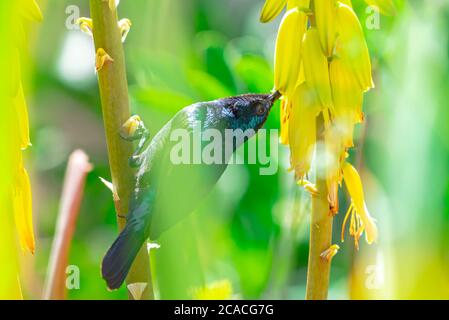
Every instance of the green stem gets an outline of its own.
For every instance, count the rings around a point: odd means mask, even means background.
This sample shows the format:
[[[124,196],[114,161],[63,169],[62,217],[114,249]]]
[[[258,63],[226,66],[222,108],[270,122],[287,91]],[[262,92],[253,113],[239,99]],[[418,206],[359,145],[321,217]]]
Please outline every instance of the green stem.
[[[107,144],[112,181],[118,197],[115,201],[115,206],[118,217],[126,216],[128,209],[128,200],[133,186],[132,171],[128,164],[128,160],[132,153],[132,144],[120,138],[119,131],[122,125],[130,117],[128,90],[124,52],[121,40],[121,34],[118,26],[117,13],[116,9],[111,10],[107,0],[90,0],[91,17],[93,21],[93,32],[96,51],[102,47],[113,60],[98,71],[98,79]],[[148,252],[145,244],[140,250],[133,264],[126,280],[127,284],[142,283],[148,283],[143,293],[141,299],[154,299],[153,293]],[[126,221],[122,218],[118,218],[118,224],[121,231]],[[134,298],[129,291],[129,298]]]
[[[306,297],[307,300],[323,300],[327,299],[330,275],[331,261],[321,257],[322,253],[331,247],[332,243],[332,226],[333,218],[329,211],[328,190],[325,176],[318,165],[316,174],[317,180],[316,184],[319,194],[312,199],[312,207],[310,231],[309,253],[309,257],[307,278]],[[318,157],[324,156],[323,120],[321,116],[317,120],[317,153]]]

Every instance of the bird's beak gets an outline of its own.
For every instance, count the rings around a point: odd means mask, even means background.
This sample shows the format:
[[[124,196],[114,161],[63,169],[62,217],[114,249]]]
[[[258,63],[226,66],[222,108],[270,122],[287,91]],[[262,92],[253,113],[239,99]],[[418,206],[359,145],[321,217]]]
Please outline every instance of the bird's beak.
[[[275,92],[268,96],[268,100],[270,104],[270,106],[274,106],[273,105],[282,95],[279,91],[275,91]]]

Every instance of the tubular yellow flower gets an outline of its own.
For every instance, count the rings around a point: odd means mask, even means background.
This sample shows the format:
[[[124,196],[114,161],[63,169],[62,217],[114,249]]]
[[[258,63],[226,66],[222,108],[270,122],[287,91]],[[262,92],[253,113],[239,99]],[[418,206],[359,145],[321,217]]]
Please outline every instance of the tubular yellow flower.
[[[378,8],[380,13],[384,15],[394,15],[396,12],[396,8],[394,4],[393,0],[365,0],[366,3],[371,6],[376,7]]]
[[[15,65],[13,75],[14,84],[10,99],[11,115],[12,126],[17,132],[12,140],[12,146],[14,149],[11,153],[11,158],[13,165],[12,179],[10,187],[15,224],[22,248],[34,253],[35,248],[35,244],[32,220],[32,197],[30,183],[28,174],[23,166],[22,154],[21,150],[23,150],[30,146],[28,111],[21,80],[19,54],[20,47],[14,48],[10,58]],[[13,21],[17,21],[16,30],[22,30],[18,33],[24,32],[20,17],[31,20],[38,21],[42,21],[42,14],[38,6],[34,0],[20,0],[14,3],[13,9],[14,17]],[[17,46],[17,42],[13,43]]]
[[[5,134],[1,139],[2,157],[0,157],[0,218],[1,222],[0,231],[0,291],[0,299],[22,299],[19,275],[18,250],[16,243],[17,236],[23,248],[34,252],[34,238],[31,215],[31,193],[28,175],[23,167],[22,150],[29,146],[28,114],[21,81],[20,58],[20,51],[25,47],[26,39],[25,29],[22,23],[24,19],[39,21],[43,18],[39,8],[34,0],[19,0],[15,1],[1,1],[0,10],[7,19],[0,20],[2,30],[10,30],[2,37],[4,50],[0,50],[0,59],[1,69],[4,73],[0,87],[0,99],[2,107],[0,110],[3,120],[1,124],[2,130]]]
[[[340,59],[336,58],[330,63],[330,77],[335,114],[334,115],[334,125],[337,130],[335,133],[341,137],[343,141],[343,146],[348,148],[353,147],[353,129],[354,125],[363,119],[362,109],[363,97],[363,92],[353,77],[351,71],[344,65]]]
[[[310,169],[312,158],[316,140],[316,117],[319,112],[320,107],[314,92],[308,86],[306,82],[298,86],[291,100],[292,105],[291,110],[291,117],[289,123],[289,141],[291,153],[290,157],[291,169],[295,170],[295,174],[296,180],[302,180]]]
[[[334,216],[338,213],[339,208],[338,195],[338,188],[341,183],[342,177],[341,168],[341,164],[345,157],[346,152],[342,142],[342,136],[338,131],[334,121],[333,125],[326,129],[324,138],[326,154],[325,153],[326,175],[326,182],[328,189],[328,198],[330,214]]]
[[[337,3],[337,30],[338,36],[336,44],[336,53],[341,59],[346,66],[351,68],[353,75],[358,82],[361,88],[364,92],[369,90],[374,87],[371,71],[371,65],[368,48],[364,37],[362,28],[358,19],[351,7],[341,3]]]
[[[325,56],[330,57],[333,55],[335,43],[336,35],[336,5],[335,0],[321,0],[315,2],[315,14],[316,24],[319,35],[322,48]]]
[[[269,22],[279,15],[279,14],[285,6],[287,2],[287,0],[266,0],[260,16],[260,21],[263,23]]]
[[[275,79],[274,83],[275,89],[282,93],[284,95],[288,95],[292,94],[298,82],[300,73],[301,61],[301,54],[302,38],[305,32],[307,24],[307,17],[305,13],[296,8],[287,12],[283,18],[277,35],[275,54]]]
[[[315,91],[319,99],[323,109],[333,110],[333,105],[330,85],[328,63],[327,59],[322,52],[320,41],[319,34],[316,28],[310,28],[304,36],[303,43],[303,61],[305,78],[308,85],[311,89]]]
[[[377,227],[374,220],[373,220],[368,211],[365,202],[363,189],[360,177],[355,168],[346,161],[342,166],[342,168],[345,184],[351,197],[351,204],[345,218],[342,229],[342,242],[344,239],[343,235],[344,233],[344,227],[349,216],[351,216],[350,227],[350,233],[354,238],[357,248],[358,246],[358,241],[365,230],[366,243],[370,244],[376,241],[378,234]]]

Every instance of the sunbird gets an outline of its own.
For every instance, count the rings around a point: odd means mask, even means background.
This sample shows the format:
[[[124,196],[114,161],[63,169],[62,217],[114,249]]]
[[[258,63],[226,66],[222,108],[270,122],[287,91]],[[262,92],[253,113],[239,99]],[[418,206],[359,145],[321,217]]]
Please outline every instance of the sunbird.
[[[217,182],[227,167],[230,158],[235,150],[259,130],[264,124],[275,101],[280,98],[280,94],[276,92],[272,94],[248,94],[192,104],[179,111],[172,119],[168,121],[149,143],[150,135],[144,124],[137,115],[132,117],[122,126],[120,136],[129,141],[139,140],[138,146],[129,160],[130,167],[136,168],[135,181],[129,204],[129,212],[126,218],[126,225],[105,255],[102,264],[102,275],[111,290],[117,289],[122,285],[139,250],[148,238],[155,240],[165,231],[184,218],[197,207]],[[207,164],[192,164],[186,163],[174,164],[171,158],[176,143],[171,135],[179,128],[191,134],[199,122],[201,130],[214,129],[224,138],[228,129],[247,133],[243,139],[232,140],[231,153],[226,154],[224,150],[230,141],[222,140],[223,162]],[[202,142],[200,148],[205,148]]]

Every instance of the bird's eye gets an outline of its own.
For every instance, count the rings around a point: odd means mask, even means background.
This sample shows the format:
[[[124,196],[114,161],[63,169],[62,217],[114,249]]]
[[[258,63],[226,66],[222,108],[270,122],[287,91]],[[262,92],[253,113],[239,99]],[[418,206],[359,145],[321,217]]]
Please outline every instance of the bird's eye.
[[[256,106],[255,113],[259,116],[261,116],[265,114],[266,110],[265,106],[263,104],[259,104]]]

